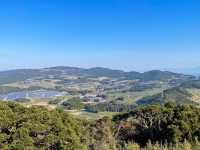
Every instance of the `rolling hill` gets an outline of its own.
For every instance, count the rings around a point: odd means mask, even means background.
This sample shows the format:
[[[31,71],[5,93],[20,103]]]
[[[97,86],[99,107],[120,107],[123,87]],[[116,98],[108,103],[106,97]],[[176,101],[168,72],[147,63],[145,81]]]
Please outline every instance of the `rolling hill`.
[[[0,84],[13,83],[11,82],[21,81],[37,77],[41,77],[45,78],[47,76],[54,75],[54,76],[62,74],[69,75],[79,76],[94,77],[103,77],[116,78],[120,78],[132,80],[151,81],[159,80],[160,81],[166,81],[180,79],[186,81],[184,80],[189,80],[194,78],[194,76],[188,75],[179,74],[165,71],[155,70],[142,73],[131,71],[133,72],[126,72],[119,70],[113,70],[111,69],[98,67],[94,68],[86,69],[74,67],[70,67],[58,66],[56,67],[47,68],[41,69],[22,69],[5,71],[1,71],[0,74]]]
[[[169,89],[162,92],[162,93],[151,96],[148,96],[141,99],[137,101],[137,104],[141,105],[154,104],[165,104],[167,102],[174,102],[178,104],[193,104],[193,102],[191,100],[192,95],[184,89],[182,88],[176,88],[178,87],[170,89]]]
[[[170,101],[174,102],[178,104],[200,104],[200,80],[190,80],[192,81],[187,81],[181,84],[180,86],[172,88],[165,90],[161,93],[151,96],[145,97],[137,101],[137,104],[142,105],[158,103],[159,104],[165,104],[165,103]]]

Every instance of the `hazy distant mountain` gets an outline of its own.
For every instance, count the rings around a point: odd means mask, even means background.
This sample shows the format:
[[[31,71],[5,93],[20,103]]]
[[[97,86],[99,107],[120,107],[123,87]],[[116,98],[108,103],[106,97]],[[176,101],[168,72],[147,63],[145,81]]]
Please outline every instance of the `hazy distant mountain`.
[[[86,69],[81,73],[86,74],[90,76],[94,76],[92,77],[97,76],[95,77],[103,76],[115,78],[122,77],[124,76],[125,72],[120,70],[114,70],[107,68],[98,67],[94,68]]]
[[[0,84],[9,83],[17,81],[21,81],[25,80],[29,78],[34,78],[32,77],[40,76],[42,72],[40,71],[42,70],[32,69],[20,69],[16,70],[2,71],[0,73]]]
[[[160,80],[164,81],[165,79],[165,81],[170,79],[183,78],[188,78],[191,76],[188,76],[181,74],[171,72],[167,71],[153,70],[151,71],[145,72],[141,74],[139,78],[142,80],[146,81],[153,80]]]
[[[107,68],[103,68],[99,67],[87,69],[74,67],[56,66],[58,67],[53,67],[41,69],[22,69],[6,71],[1,71],[0,74],[0,84],[9,83],[17,81],[21,81],[32,78],[37,77],[41,77],[39,76],[45,77],[49,75],[58,75],[63,74],[70,75],[94,77],[104,77],[117,78],[121,78],[133,80],[138,79],[142,81],[152,81],[156,80],[165,81],[176,79],[187,80],[194,78],[194,77],[190,75],[186,75],[165,71],[155,70],[142,73],[131,71],[133,72],[125,72],[121,70],[115,70]]]
[[[63,73],[74,75],[78,75],[83,71],[86,69],[75,67],[61,66],[57,66],[55,67],[46,68],[43,70],[48,71],[52,71],[60,73],[62,72]]]

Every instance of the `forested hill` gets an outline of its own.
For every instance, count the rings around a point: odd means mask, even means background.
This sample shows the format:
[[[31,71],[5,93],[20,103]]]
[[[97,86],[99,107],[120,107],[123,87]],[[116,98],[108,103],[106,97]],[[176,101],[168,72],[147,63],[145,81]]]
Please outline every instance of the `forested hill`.
[[[189,80],[191,81],[187,81],[176,87],[165,90],[162,92],[158,94],[156,94],[152,96],[148,96],[141,99],[137,101],[137,104],[141,105],[152,104],[164,104],[167,102],[172,102],[172,101],[178,104],[189,104],[200,105],[200,80]]]
[[[172,149],[177,150],[198,150],[200,143],[199,144],[200,136],[200,112],[199,108],[192,106],[176,105],[172,103],[166,103],[163,107],[155,105],[139,108],[133,111],[115,116],[113,119],[105,117],[99,120],[90,122],[85,120],[76,119],[67,113],[60,109],[50,111],[42,107],[36,107],[26,108],[18,104],[11,102],[0,102],[0,149],[11,150],[33,149],[68,150],[140,150],[140,148],[144,147],[148,150],[160,149],[161,146],[164,146],[166,150]]]
[[[98,77],[102,77],[119,78],[135,80],[148,81],[152,81],[157,80],[162,81],[166,81],[174,79],[176,79],[187,80],[195,78],[193,76],[174,73],[166,71],[155,70],[142,73],[136,72],[134,71],[130,72],[126,72],[119,70],[114,70],[106,68],[102,68],[100,67],[87,69],[72,67],[64,67],[60,66],[62,67],[56,67],[40,69],[22,69],[5,71],[1,71],[0,74],[0,84],[13,83],[11,82],[21,81],[32,78],[39,77],[45,78],[52,75],[54,76],[62,74],[69,75],[79,76]]]
[[[161,93],[153,95],[154,96],[149,96],[145,97],[140,100],[137,101],[137,104],[141,105],[154,104],[163,104],[167,102],[174,102],[178,104],[194,104],[196,103],[192,101],[192,94],[187,91],[186,89],[180,87],[176,87],[174,88],[165,90]]]

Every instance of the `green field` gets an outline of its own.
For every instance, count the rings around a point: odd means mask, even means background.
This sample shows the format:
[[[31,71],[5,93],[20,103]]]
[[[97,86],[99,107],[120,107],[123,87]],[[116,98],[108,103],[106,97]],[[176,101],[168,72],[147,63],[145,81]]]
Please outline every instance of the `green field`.
[[[162,89],[154,88],[156,89],[151,89],[143,91],[137,92],[122,92],[110,93],[108,94],[109,100],[113,101],[120,97],[123,97],[124,98],[123,102],[127,104],[131,104],[136,102],[138,100],[142,98],[147,96],[151,96],[159,93],[163,91],[163,89]]]
[[[120,114],[116,112],[105,112],[93,113],[87,112],[83,110],[67,110],[65,111],[71,114],[76,117],[89,120],[97,120],[106,116],[107,117],[113,118],[112,117],[113,115]]]

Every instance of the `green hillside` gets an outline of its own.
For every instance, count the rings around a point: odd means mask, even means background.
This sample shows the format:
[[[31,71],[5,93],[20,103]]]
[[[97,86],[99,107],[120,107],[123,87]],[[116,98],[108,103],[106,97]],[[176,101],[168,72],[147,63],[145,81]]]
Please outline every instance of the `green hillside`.
[[[24,69],[20,69],[18,70],[2,71],[0,73],[0,84],[12,83],[13,82],[26,80],[27,79],[36,77],[41,75],[41,71],[40,70]]]
[[[192,98],[194,97],[196,93],[192,91],[195,91],[200,89],[200,80],[190,80],[192,81],[187,81],[181,84],[180,86],[165,90],[162,93],[151,96],[148,96],[141,99],[137,101],[137,104],[142,105],[148,104],[152,104],[156,103],[163,104],[170,101],[174,102],[178,104],[198,104],[200,103],[195,103]]]
[[[192,96],[186,89],[179,87],[175,87],[177,88],[167,89],[169,90],[164,90],[162,93],[151,96],[148,96],[141,99],[137,101],[137,104],[141,105],[152,104],[163,104],[167,102],[174,102],[178,104],[196,104],[191,100]]]

